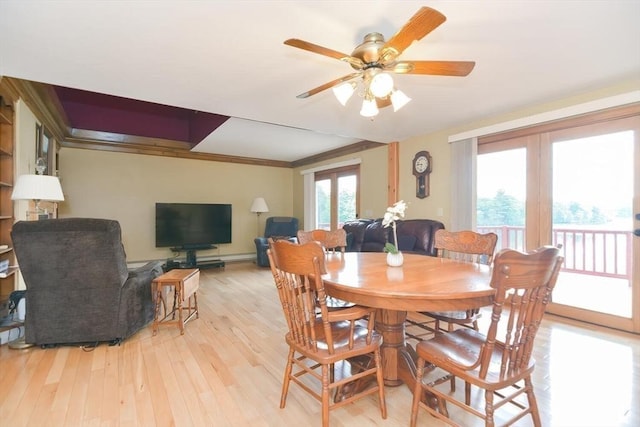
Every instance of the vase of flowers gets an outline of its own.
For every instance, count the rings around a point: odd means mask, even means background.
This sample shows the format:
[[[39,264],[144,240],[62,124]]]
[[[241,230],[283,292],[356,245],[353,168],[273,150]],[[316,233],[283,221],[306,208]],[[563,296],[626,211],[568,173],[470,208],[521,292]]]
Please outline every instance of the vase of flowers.
[[[394,239],[394,243],[386,242],[384,249],[387,254],[387,264],[394,267],[403,265],[403,256],[396,245],[398,241],[397,236],[397,225],[396,221],[404,217],[407,204],[402,200],[397,202],[392,206],[388,207],[383,217],[382,224],[385,227],[391,227],[392,229]]]

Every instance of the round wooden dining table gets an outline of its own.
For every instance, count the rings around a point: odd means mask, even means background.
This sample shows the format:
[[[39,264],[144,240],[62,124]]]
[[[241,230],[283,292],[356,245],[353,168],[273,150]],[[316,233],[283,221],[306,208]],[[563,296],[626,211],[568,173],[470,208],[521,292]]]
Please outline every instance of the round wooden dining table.
[[[379,309],[376,316],[376,329],[384,336],[381,350],[385,384],[393,386],[404,383],[412,388],[415,382],[416,374],[415,362],[417,358],[415,351],[405,340],[405,320],[409,311],[437,311],[462,310],[492,305],[495,291],[490,286],[491,270],[489,266],[415,254],[404,254],[404,264],[399,267],[391,267],[386,265],[386,253],[362,252],[327,254],[325,261],[326,273],[322,276],[327,294],[339,299]]]

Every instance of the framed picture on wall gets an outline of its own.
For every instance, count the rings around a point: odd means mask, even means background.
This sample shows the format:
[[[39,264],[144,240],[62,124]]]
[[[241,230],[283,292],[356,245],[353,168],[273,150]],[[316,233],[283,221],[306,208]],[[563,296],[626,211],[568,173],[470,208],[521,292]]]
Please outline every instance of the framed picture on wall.
[[[35,129],[35,156],[36,162],[38,158],[42,157],[42,146],[43,128],[41,124],[37,123],[36,122]]]
[[[49,175],[53,174],[53,157],[55,150],[54,141],[50,133],[43,125],[36,123],[36,166],[38,166],[38,158],[43,160],[45,169],[41,174]]]

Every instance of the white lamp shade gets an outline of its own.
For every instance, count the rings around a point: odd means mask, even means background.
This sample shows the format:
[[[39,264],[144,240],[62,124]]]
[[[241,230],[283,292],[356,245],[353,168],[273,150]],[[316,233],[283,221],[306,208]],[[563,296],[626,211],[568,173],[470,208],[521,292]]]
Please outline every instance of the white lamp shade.
[[[355,90],[355,85],[351,82],[347,82],[340,85],[336,86],[332,89],[334,94],[340,103],[345,106],[347,102],[353,94]]]
[[[19,176],[13,190],[11,200],[37,200],[52,201],[56,202],[65,200],[58,177],[47,175],[32,175],[28,174]]]
[[[260,197],[258,197],[254,199],[250,209],[251,212],[256,213],[262,213],[267,212],[270,210],[269,209],[264,198]]]
[[[395,113],[397,111],[409,102],[411,101],[411,98],[410,98],[403,92],[399,90],[396,90],[392,92],[391,96],[391,100],[393,107]]]
[[[369,100],[365,99],[362,104],[362,108],[361,109],[360,114],[365,117],[373,117],[377,115],[379,111],[378,110],[375,99],[371,99]]]
[[[369,88],[372,94],[376,97],[381,98],[385,97],[389,95],[393,89],[394,84],[393,79],[390,74],[382,72],[375,75],[372,79]]]

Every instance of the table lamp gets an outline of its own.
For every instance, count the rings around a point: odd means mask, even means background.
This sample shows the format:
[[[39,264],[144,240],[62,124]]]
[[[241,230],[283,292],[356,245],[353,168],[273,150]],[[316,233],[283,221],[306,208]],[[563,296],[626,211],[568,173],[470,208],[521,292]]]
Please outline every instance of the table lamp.
[[[38,175],[26,174],[18,177],[17,181],[14,187],[11,198],[13,200],[33,200],[35,204],[35,210],[39,220],[43,212],[38,204],[43,200],[55,202],[64,201],[64,197],[58,177],[47,175]]]

